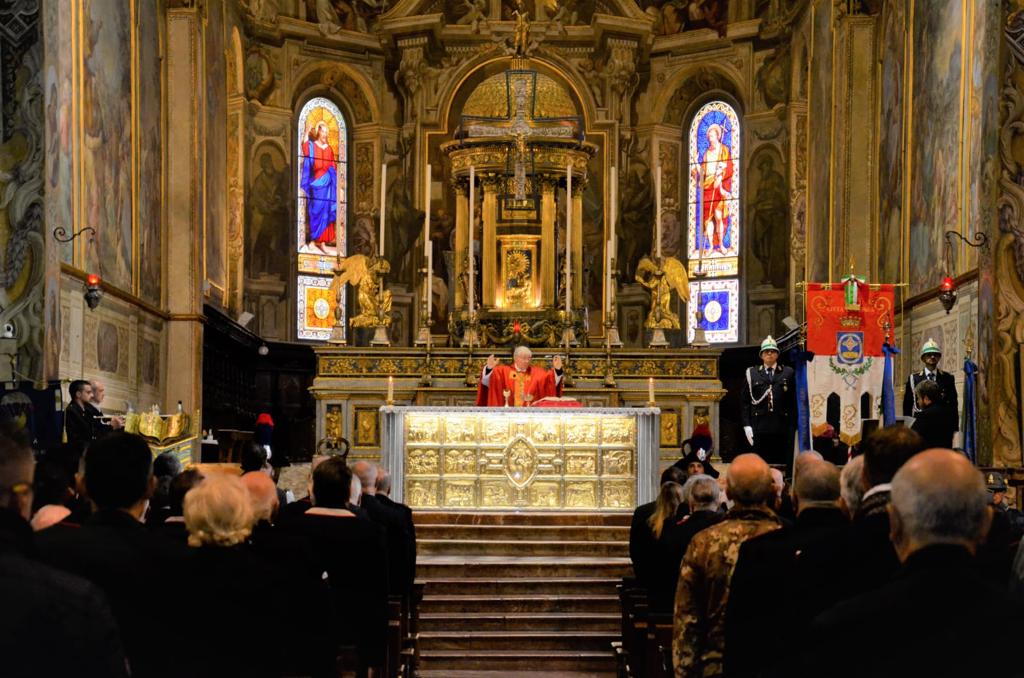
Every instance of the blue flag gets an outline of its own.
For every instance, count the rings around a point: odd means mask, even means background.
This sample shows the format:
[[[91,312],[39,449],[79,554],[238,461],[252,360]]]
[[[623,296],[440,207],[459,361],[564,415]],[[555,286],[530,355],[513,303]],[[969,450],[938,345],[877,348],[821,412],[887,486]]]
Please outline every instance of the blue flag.
[[[963,421],[961,427],[964,453],[972,463],[977,464],[977,438],[976,405],[976,383],[978,367],[970,358],[965,358],[964,365],[964,372],[965,376],[964,387]]]
[[[796,347],[789,351],[789,356],[795,370],[795,381],[797,413],[797,433],[798,451],[813,450],[811,435],[808,385],[807,362],[813,360],[814,354]]]
[[[883,343],[884,365],[882,391],[882,412],[883,426],[889,426],[894,424],[896,420],[895,394],[893,376],[893,363],[892,356],[900,353],[900,350],[886,342]]]

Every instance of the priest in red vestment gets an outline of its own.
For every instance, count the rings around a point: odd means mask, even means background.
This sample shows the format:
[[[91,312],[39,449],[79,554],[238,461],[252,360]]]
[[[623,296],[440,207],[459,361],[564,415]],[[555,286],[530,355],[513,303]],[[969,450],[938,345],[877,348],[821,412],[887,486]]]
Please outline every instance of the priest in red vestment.
[[[500,364],[497,358],[492,354],[488,358],[479,383],[476,402],[477,406],[526,406],[546,397],[560,397],[562,393],[563,372],[561,356],[556,355],[552,360],[553,370],[549,371],[539,367],[531,366],[532,352],[527,346],[520,346],[515,349],[511,366]]]

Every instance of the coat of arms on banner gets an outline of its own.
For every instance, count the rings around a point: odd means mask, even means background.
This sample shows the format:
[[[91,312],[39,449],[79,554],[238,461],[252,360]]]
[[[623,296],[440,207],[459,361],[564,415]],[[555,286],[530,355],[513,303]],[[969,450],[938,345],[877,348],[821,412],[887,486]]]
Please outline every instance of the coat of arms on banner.
[[[830,396],[839,397],[838,420],[827,421],[829,407],[811,407],[809,423],[813,430],[831,423],[846,444],[854,444],[860,439],[861,419],[877,418],[881,400],[884,365],[881,359],[884,338],[893,318],[894,291],[892,285],[869,285],[859,279],[846,279],[842,285],[807,284],[808,329],[807,347],[816,356],[807,366],[808,391],[824,404]]]

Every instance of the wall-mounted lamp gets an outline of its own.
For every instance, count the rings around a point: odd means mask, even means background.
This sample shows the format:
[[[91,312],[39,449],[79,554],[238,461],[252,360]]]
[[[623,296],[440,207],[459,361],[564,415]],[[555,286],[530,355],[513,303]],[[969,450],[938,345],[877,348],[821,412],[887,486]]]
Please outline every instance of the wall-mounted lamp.
[[[94,237],[96,232],[94,228],[87,226],[69,235],[65,228],[62,225],[54,229],[52,233],[52,237],[59,242],[63,243],[67,243],[72,241],[86,232],[90,232]]]
[[[939,299],[948,316],[958,299],[956,284],[951,275],[952,268],[951,259],[951,254],[953,246],[953,237],[959,238],[965,244],[973,248],[978,248],[988,252],[988,235],[982,232],[975,233],[973,239],[969,240],[957,231],[947,230],[944,235],[945,239],[944,256],[946,274],[940,285]]]
[[[99,305],[103,295],[101,288],[101,279],[99,275],[95,274],[90,274],[86,275],[84,298],[91,311]]]

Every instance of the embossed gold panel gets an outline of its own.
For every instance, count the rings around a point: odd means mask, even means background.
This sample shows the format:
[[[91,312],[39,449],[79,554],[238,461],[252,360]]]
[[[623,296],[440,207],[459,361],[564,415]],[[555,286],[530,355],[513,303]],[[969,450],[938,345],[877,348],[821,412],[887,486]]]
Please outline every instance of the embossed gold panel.
[[[406,415],[404,429],[405,499],[414,508],[513,510],[529,509],[578,511],[632,508],[636,499],[637,455],[637,421],[629,415],[593,413],[586,410],[544,414],[500,408],[493,411],[461,412],[457,411],[417,412]]]

